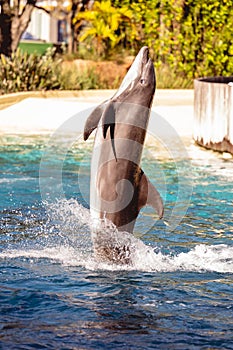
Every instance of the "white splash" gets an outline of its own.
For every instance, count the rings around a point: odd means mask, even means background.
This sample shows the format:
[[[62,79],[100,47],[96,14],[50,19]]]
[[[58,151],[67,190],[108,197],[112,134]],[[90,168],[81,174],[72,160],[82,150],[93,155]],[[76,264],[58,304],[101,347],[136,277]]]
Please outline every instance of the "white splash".
[[[143,242],[135,240],[131,247],[134,248],[134,252],[132,256],[132,263],[128,265],[120,265],[112,263],[102,262],[98,260],[90,253],[84,254],[72,247],[60,246],[35,250],[36,249],[22,250],[11,250],[0,253],[0,258],[9,259],[21,258],[28,259],[30,263],[36,264],[38,259],[48,259],[56,263],[66,266],[81,266],[90,270],[109,270],[113,271],[128,270],[136,270],[146,272],[173,272],[177,271],[198,272],[202,272],[206,271],[224,273],[233,273],[233,248],[226,245],[218,245],[214,246],[198,245],[193,249],[186,253],[181,253],[175,256],[167,255],[160,252],[155,252],[153,248],[145,245],[144,246]]]
[[[80,266],[90,270],[109,270],[113,271],[126,270],[134,270],[148,272],[169,272],[182,271],[197,272],[210,271],[224,273],[233,273],[233,247],[226,245],[209,245],[201,244],[196,246],[188,252],[183,252],[176,255],[168,254],[164,254],[155,247],[145,245],[141,240],[126,232],[120,232],[114,227],[110,225],[106,225],[102,232],[101,241],[104,237],[109,243],[110,248],[112,243],[118,247],[124,246],[130,253],[130,264],[109,263],[96,257],[93,252],[90,224],[91,220],[89,210],[83,207],[75,200],[61,201],[50,207],[50,215],[56,223],[56,232],[52,232],[51,226],[46,229],[44,233],[44,237],[45,241],[26,244],[15,248],[6,250],[0,253],[0,259],[14,259],[18,258],[29,261],[29,263],[34,265],[38,263],[38,259],[48,259],[52,264],[56,263],[65,266]]]

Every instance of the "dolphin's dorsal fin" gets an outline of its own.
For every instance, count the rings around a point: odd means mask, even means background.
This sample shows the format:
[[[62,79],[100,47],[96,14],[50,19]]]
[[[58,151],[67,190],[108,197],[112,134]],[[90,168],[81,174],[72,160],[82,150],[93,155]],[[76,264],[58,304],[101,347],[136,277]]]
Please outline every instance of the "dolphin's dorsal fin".
[[[110,135],[112,140],[114,138],[115,120],[115,110],[114,105],[111,101],[106,107],[103,114],[102,123],[103,133],[103,137],[106,138],[106,133],[107,135],[108,128],[110,128]]]
[[[160,219],[163,217],[164,208],[163,207],[163,202],[159,193],[154,186],[149,180],[142,170],[141,169],[142,174],[139,186],[140,186],[139,191],[139,209],[146,205],[151,206],[155,209]]]
[[[103,113],[106,106],[106,101],[105,101],[94,109],[86,121],[84,131],[84,140],[86,141],[94,129],[96,129],[98,125]]]
[[[110,137],[111,139],[113,152],[116,160],[117,161],[115,146],[114,140],[115,124],[115,115],[116,111],[115,110],[114,104],[111,100],[106,107],[103,113],[102,122],[103,133],[103,137],[106,138],[107,132],[109,128],[110,130]]]

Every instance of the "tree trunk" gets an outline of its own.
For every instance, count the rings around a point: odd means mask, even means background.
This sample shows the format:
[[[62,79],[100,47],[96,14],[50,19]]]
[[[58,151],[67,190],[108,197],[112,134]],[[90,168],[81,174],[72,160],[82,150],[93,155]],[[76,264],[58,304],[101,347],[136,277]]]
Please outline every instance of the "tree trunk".
[[[0,53],[5,54],[3,55],[9,56],[17,49],[20,39],[22,35],[26,29],[30,21],[32,12],[36,3],[36,0],[28,0],[22,12],[19,15],[19,10],[17,6],[14,6],[14,9],[11,9],[9,0],[2,0],[1,4],[0,23]]]
[[[7,56],[9,56],[11,53],[11,41],[12,43],[11,34],[11,16],[6,15],[4,14],[0,14],[0,53],[2,53]]]
[[[68,14],[66,18],[67,20],[67,29],[68,45],[68,53],[70,53],[70,55],[73,51],[73,41],[72,24],[71,25],[72,18],[72,14],[71,12],[69,13]]]
[[[12,38],[11,49],[13,53],[17,48],[22,35],[25,31],[30,23],[31,17],[32,12],[36,3],[36,1],[28,1],[28,2],[25,6],[22,13],[19,17],[13,17],[11,27],[11,36]]]
[[[27,0],[26,4],[23,9],[23,10],[20,14],[19,1],[21,0],[0,0],[0,54],[2,53],[9,57],[17,48],[22,35],[27,28],[30,21],[32,12],[36,4],[37,0]],[[77,33],[75,33],[75,25],[73,24],[73,20],[77,11],[83,11],[93,5],[94,0],[71,0],[72,4],[72,8],[70,12],[68,12],[66,17],[68,25],[68,51],[73,53],[76,48]],[[40,8],[47,12],[49,12],[46,9]],[[11,8],[12,2],[13,1],[13,5]]]
[[[72,6],[71,11],[68,15],[67,17],[68,29],[68,51],[69,53],[73,53],[77,51],[78,45],[78,32],[76,28],[76,25],[73,23],[76,13],[85,11],[86,9],[90,9],[93,5],[94,1],[92,0],[72,0]]]

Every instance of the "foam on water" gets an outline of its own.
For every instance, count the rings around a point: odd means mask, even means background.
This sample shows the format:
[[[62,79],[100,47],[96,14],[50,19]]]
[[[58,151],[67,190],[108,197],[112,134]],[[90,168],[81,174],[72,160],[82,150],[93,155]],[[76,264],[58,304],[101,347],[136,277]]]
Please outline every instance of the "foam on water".
[[[189,251],[177,254],[171,253],[164,254],[155,246],[149,246],[145,244],[139,239],[128,233],[124,232],[120,232],[110,225],[106,225],[102,230],[103,237],[112,242],[117,242],[118,246],[127,246],[130,252],[131,264],[119,264],[109,263],[96,258],[93,252],[91,233],[91,219],[89,210],[84,207],[74,200],[63,200],[56,203],[48,208],[48,220],[39,239],[27,242],[27,238],[22,242],[18,243],[14,246],[0,253],[0,258],[19,258],[28,259],[32,264],[40,259],[48,259],[53,263],[57,263],[66,266],[81,266],[87,269],[94,270],[136,270],[148,272],[158,272],[191,271],[197,272],[210,271],[224,273],[233,273],[233,247],[223,244],[210,246],[203,244],[197,245]]]
[[[34,179],[31,177],[22,177],[18,178],[1,178],[0,180],[0,184],[9,183],[13,183],[19,181],[28,181]]]
[[[189,155],[192,161],[191,160],[192,164],[195,168],[197,166],[199,170],[203,169],[205,172],[210,173],[216,176],[224,177],[226,181],[233,181],[233,165],[232,167],[233,160],[233,156],[229,153],[222,153],[209,150],[208,151],[204,148],[198,147],[192,143],[187,147]]]

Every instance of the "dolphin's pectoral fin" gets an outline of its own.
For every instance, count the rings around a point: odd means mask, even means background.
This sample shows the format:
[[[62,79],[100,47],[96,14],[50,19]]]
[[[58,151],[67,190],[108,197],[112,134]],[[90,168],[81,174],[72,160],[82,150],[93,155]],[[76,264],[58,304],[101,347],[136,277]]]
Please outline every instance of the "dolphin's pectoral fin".
[[[111,102],[110,102],[105,109],[103,115],[102,119],[103,137],[106,138],[107,132],[109,128],[110,130],[110,136],[112,144],[113,152],[116,160],[117,160],[115,146],[114,141],[115,123],[115,111],[114,104]]]
[[[84,133],[84,140],[86,141],[94,129],[96,129],[104,111],[105,105],[106,107],[106,102],[105,102],[101,104],[94,109],[88,118],[85,124]]]
[[[163,202],[159,193],[143,172],[140,182],[139,195],[139,209],[146,205],[152,206],[156,211],[160,219],[163,217],[164,208],[163,207]]]

